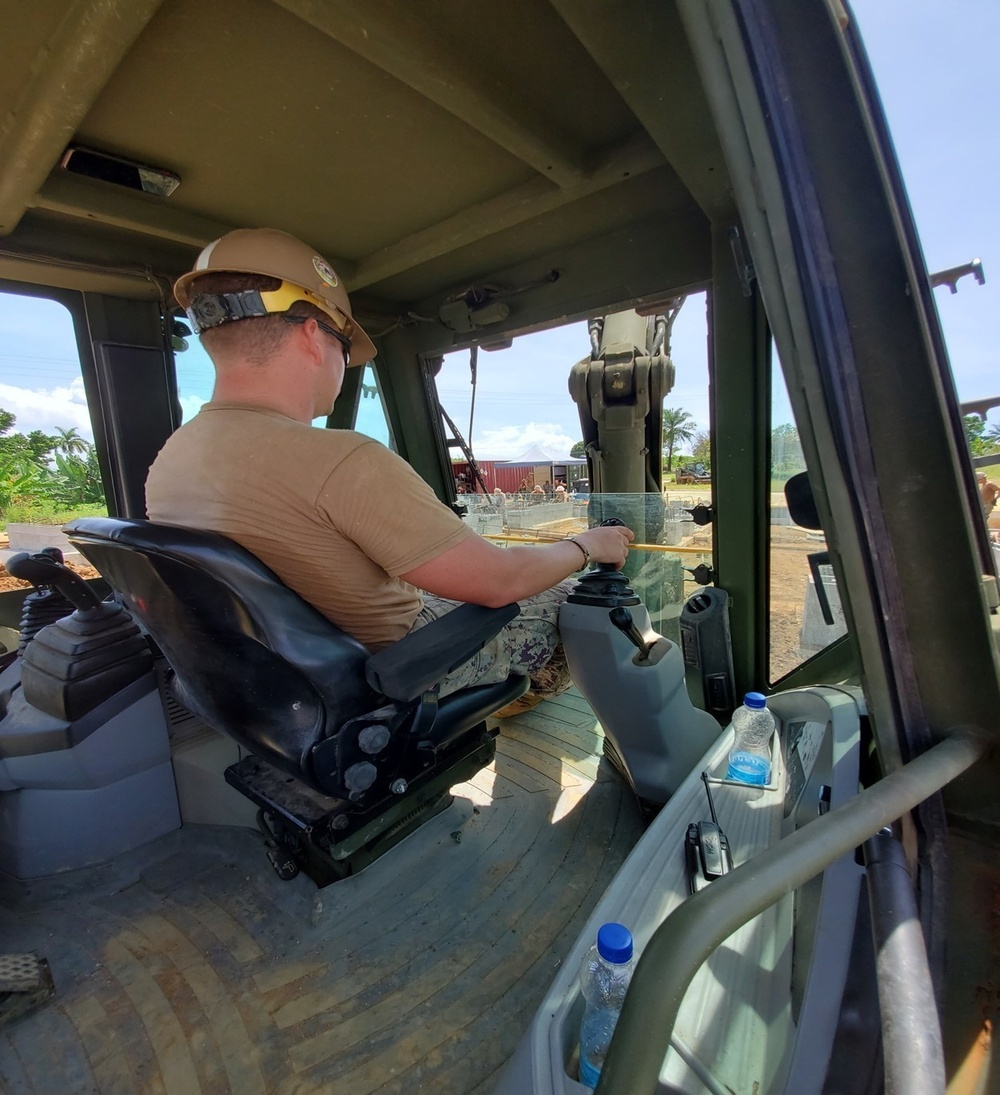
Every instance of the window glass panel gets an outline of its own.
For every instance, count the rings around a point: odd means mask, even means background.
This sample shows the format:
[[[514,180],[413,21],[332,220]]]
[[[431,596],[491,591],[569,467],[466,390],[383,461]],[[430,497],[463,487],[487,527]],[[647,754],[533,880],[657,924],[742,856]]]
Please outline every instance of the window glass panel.
[[[846,632],[846,627],[832,568],[824,558],[827,546],[824,532],[795,524],[790,516],[785,491],[787,481],[807,470],[776,350],[772,344],[771,467],[770,510],[769,666],[771,682],[779,680]]]
[[[370,363],[364,366],[364,373],[356,411],[355,430],[379,441],[387,447],[396,452],[396,446],[386,411],[384,400],[378,376]]]
[[[107,514],[94,440],[94,436],[81,373],[72,317],[62,304],[52,299],[0,292],[0,519],[10,535],[12,526],[28,524],[60,525],[76,516]],[[10,547],[36,550],[44,544],[18,541],[15,532]]]
[[[711,505],[706,298],[702,292],[687,299],[666,332],[668,349],[676,371],[674,386],[664,399],[665,424],[661,445],[664,470],[662,496],[637,494],[592,494],[578,408],[569,394],[568,383],[574,364],[591,357],[591,332],[587,323],[576,323],[516,338],[510,347],[492,352],[480,350],[475,364],[476,398],[472,399],[472,364],[469,350],[449,354],[435,379],[441,405],[466,443],[470,437],[481,481],[458,444],[451,449],[457,494],[474,529],[501,542],[544,542],[563,537],[613,515],[623,520],[639,534],[625,569],[649,611],[655,629],[676,641],[679,637],[679,616],[683,601],[701,587],[688,569],[712,562],[712,528],[695,525],[688,510],[699,503]],[[454,432],[446,422],[445,433],[450,439]]]
[[[995,413],[995,407],[988,407],[975,413],[963,413],[963,420],[971,458],[975,469],[980,508],[987,527],[996,560],[1000,565],[1000,424],[990,422],[985,412]],[[995,403],[1000,406],[1000,397]]]
[[[174,349],[175,375],[181,414],[181,423],[187,422],[196,415],[203,405],[210,401],[215,381],[214,368],[197,335],[191,335],[185,339],[187,346],[183,350],[175,343]]]
[[[468,511],[462,519],[486,538],[505,546],[511,543],[545,544],[587,529],[592,518],[614,514],[629,524],[638,524],[644,511],[650,504],[649,494],[596,494],[574,488],[563,496],[537,495],[525,490],[499,494],[470,493],[461,498]],[[712,567],[711,531],[700,529],[691,536],[692,522],[680,520],[669,504],[664,511],[664,543],[633,543],[625,569],[631,585],[646,607],[655,631],[679,643],[679,616],[684,601],[703,587],[691,572],[701,564]]]

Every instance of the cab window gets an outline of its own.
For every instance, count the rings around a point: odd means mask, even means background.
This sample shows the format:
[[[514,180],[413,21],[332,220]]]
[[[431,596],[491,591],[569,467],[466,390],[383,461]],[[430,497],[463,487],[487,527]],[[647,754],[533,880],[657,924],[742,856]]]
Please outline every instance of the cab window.
[[[35,525],[58,526],[77,516],[106,515],[105,495],[94,442],[94,435],[83,383],[72,315],[62,303],[45,297],[5,292],[0,294],[0,517],[9,536],[12,526]],[[44,545],[16,540],[28,533],[16,532],[10,546],[30,549]]]
[[[214,384],[214,368],[208,355],[196,334],[181,337],[175,336],[173,344],[175,376],[182,423],[188,421],[198,413],[202,406],[210,401]]]
[[[395,441],[387,413],[381,384],[377,373],[371,364],[366,364],[364,370],[354,416],[354,429],[380,442],[393,451],[397,451]]]
[[[568,382],[574,364],[591,356],[593,327],[584,321],[516,338],[509,347],[472,354],[467,350],[447,354],[435,380],[458,498],[466,522],[497,543],[545,542],[564,537],[610,515],[626,521],[638,534],[625,570],[648,610],[655,630],[678,641],[682,603],[706,582],[713,556],[712,525],[696,525],[689,511],[700,504],[711,505],[711,444],[709,426],[706,298],[701,292],[688,298],[673,320],[669,343],[675,374],[673,385],[664,397],[660,449],[664,481],[661,504],[643,494],[599,494],[591,483],[578,407],[569,394]]]
[[[772,378],[769,504],[770,519],[769,554],[769,674],[772,683],[778,681],[845,633],[847,629],[832,568],[826,556],[827,544],[823,531],[796,526],[789,513],[785,489],[792,477],[807,471],[798,432],[792,414],[776,348],[772,345]]]

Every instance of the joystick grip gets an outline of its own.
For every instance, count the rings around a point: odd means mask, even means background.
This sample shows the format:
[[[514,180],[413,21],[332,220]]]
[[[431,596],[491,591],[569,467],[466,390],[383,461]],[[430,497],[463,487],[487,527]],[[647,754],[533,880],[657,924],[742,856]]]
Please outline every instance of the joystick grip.
[[[6,563],[8,573],[15,578],[30,582],[36,589],[53,588],[59,591],[75,608],[83,610],[93,608],[101,603],[100,599],[81,577],[63,563],[62,554],[58,549],[48,548],[34,554],[23,552],[11,556]]]
[[[594,569],[599,572],[608,573],[616,573],[620,570],[614,563],[600,562],[593,565]],[[625,522],[618,518],[612,517],[599,522],[597,527],[607,527],[624,526]]]

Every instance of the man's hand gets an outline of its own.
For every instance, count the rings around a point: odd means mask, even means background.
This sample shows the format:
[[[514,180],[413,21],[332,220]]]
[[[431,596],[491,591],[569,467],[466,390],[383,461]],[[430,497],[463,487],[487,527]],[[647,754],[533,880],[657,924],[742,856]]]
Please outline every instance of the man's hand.
[[[582,543],[590,554],[592,562],[611,563],[620,569],[627,557],[629,543],[634,540],[634,532],[621,524],[617,526],[597,526],[573,535],[573,539]]]

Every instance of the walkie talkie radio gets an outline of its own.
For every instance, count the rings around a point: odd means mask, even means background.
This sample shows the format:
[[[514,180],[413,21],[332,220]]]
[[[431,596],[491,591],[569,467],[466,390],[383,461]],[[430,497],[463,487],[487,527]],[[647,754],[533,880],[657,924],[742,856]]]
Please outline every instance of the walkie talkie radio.
[[[690,889],[692,895],[732,869],[732,861],[728,840],[719,824],[709,784],[707,770],[702,775],[712,820],[693,822],[688,826],[685,842],[685,849]]]

